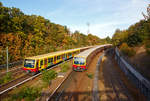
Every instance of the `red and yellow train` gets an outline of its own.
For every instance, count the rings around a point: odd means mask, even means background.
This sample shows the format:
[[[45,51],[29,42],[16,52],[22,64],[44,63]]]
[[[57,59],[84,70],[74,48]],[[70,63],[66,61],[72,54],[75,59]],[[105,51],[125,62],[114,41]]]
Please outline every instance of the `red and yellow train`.
[[[111,47],[113,45],[109,44],[104,45],[98,46],[97,46],[93,48],[91,48],[87,50],[85,50],[85,51],[78,54],[79,55],[74,56],[73,61],[73,70],[78,71],[83,71],[88,69],[89,64],[91,60],[98,52],[106,49]]]
[[[86,49],[91,48],[91,46],[87,47],[86,47],[74,49],[67,50],[55,52],[50,53],[36,56],[30,57],[25,58],[24,61],[24,65],[23,70],[27,72],[37,73],[38,72],[42,70],[47,68],[48,67],[52,66],[61,62],[67,60],[71,58],[75,55],[79,54],[81,50],[82,51]]]

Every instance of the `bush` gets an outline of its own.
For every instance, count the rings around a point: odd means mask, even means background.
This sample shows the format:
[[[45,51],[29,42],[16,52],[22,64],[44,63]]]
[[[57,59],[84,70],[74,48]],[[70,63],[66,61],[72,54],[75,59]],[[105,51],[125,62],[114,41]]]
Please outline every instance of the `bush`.
[[[150,41],[146,41],[145,43],[145,47],[147,54],[150,54]]]
[[[85,74],[89,77],[88,78],[92,79],[93,78],[93,74],[89,74],[87,73]]]
[[[11,79],[12,81],[12,73],[10,72],[8,72],[5,76],[0,79],[0,84],[6,83],[10,81]]]
[[[66,62],[62,64],[61,65],[61,72],[67,72],[69,70],[70,64]]]
[[[15,100],[13,101],[17,100],[21,101],[23,99],[26,101],[33,101],[38,97],[40,96],[40,89],[32,87],[25,87],[23,88],[16,94],[12,96],[12,100]]]
[[[57,72],[53,70],[48,70],[50,71],[44,70],[42,73],[42,79],[45,83],[50,84],[51,80],[57,77]]]
[[[120,47],[121,52],[126,55],[130,57],[134,56],[136,53],[137,52],[133,51],[135,50],[130,47],[125,43],[123,43]]]

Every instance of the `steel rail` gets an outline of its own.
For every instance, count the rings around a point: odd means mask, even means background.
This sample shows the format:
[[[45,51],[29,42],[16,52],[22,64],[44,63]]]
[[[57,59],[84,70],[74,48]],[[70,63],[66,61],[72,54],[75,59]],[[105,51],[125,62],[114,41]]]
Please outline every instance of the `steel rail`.
[[[10,87],[0,92],[0,96],[1,95],[9,91],[14,88],[16,88],[16,87],[21,85],[24,84],[24,83],[29,81],[37,77],[42,74],[41,72],[37,74],[21,82],[17,83],[17,84]],[[64,61],[66,62],[62,62],[60,63],[55,65],[48,69],[46,70],[50,70],[61,64],[72,60],[73,59],[69,59],[69,60]]]

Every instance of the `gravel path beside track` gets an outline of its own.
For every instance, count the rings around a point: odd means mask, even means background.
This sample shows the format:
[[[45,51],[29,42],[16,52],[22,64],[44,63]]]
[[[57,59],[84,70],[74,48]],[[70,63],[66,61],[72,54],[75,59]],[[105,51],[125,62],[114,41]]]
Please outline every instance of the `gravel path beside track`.
[[[122,80],[121,74],[120,73],[122,72],[117,70],[120,69],[117,64],[116,65],[114,59],[112,55],[107,53],[106,56],[103,57],[100,68],[99,83],[99,91],[100,101],[136,101],[138,100],[133,97],[134,94],[131,94],[131,93],[128,88],[127,88]],[[125,76],[122,78],[126,78]],[[144,101],[143,99],[142,101]]]

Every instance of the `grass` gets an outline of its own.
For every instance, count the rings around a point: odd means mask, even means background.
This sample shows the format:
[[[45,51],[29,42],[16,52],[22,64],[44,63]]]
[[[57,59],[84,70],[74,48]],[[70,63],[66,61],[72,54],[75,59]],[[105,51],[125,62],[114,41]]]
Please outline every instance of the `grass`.
[[[14,90],[9,93],[11,95],[3,99],[5,101],[35,101],[36,99],[41,97],[42,91],[44,91],[48,89],[49,89],[50,86],[48,85],[52,82],[50,82],[51,80],[56,78],[57,76],[57,72],[53,70],[47,71],[46,70],[42,72],[42,74],[38,80],[35,81],[37,82],[32,83],[34,82],[30,83],[26,83],[21,87],[18,88]],[[61,71],[64,72],[68,71],[70,64],[71,63],[65,63],[61,65]]]
[[[91,79],[93,79],[93,76],[95,75],[88,73],[86,73],[87,77]]]
[[[60,73],[61,72],[67,72],[68,71],[70,67],[70,63],[66,62],[60,65],[61,69]]]
[[[23,87],[18,93],[13,95],[11,99],[13,101],[17,101],[15,100],[19,101],[17,100],[22,101],[20,100],[28,101],[32,101],[36,100],[37,97],[39,97],[41,93],[40,94],[40,89],[39,88],[31,87]]]
[[[8,72],[5,76],[0,79],[0,84],[3,84],[8,82],[12,80],[12,73],[10,72]]]
[[[42,78],[41,78],[43,82],[45,82],[48,86],[51,82],[51,80],[55,79],[57,76],[57,72],[53,70],[49,70],[49,71],[46,70],[42,72]]]

